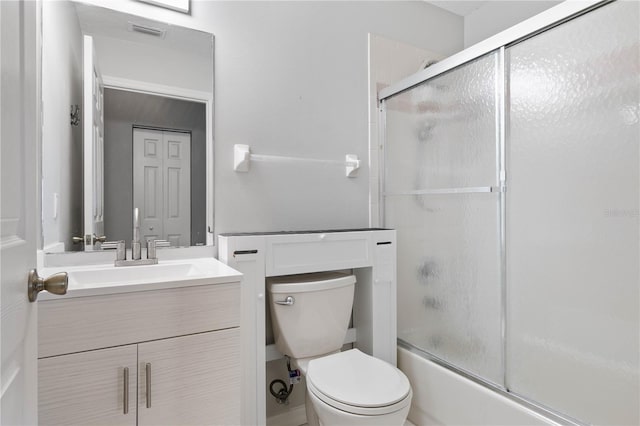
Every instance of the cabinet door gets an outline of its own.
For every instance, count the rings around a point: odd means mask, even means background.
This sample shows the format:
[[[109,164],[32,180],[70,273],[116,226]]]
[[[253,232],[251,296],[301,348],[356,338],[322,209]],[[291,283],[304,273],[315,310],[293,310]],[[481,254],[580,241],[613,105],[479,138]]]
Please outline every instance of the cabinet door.
[[[138,421],[140,426],[151,425],[236,425],[240,423],[240,369],[239,328],[223,330],[161,340],[139,344]]]
[[[39,425],[49,425],[136,425],[136,372],[137,350],[136,344],[120,347],[38,359],[38,387]],[[125,368],[128,368],[128,380],[125,384]],[[125,405],[125,394],[128,398]]]

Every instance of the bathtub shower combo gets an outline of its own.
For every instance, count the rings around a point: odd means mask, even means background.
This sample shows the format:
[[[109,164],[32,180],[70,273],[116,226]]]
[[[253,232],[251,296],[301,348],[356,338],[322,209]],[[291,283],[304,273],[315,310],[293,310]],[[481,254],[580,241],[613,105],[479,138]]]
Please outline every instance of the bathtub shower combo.
[[[385,227],[398,229],[398,331],[401,346],[564,423],[640,424],[639,327],[639,237],[640,3],[632,1],[594,3],[587,9],[569,11],[577,5],[562,5],[437,64],[380,92],[380,109],[384,135],[381,190],[381,214]]]

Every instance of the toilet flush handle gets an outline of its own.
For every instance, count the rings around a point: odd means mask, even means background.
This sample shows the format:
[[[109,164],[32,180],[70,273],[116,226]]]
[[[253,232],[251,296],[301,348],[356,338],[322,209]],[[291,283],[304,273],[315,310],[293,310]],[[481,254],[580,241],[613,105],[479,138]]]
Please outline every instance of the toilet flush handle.
[[[281,305],[285,305],[289,306],[294,304],[295,302],[295,301],[294,297],[290,296],[287,296],[285,300],[279,301],[275,301],[275,303]]]

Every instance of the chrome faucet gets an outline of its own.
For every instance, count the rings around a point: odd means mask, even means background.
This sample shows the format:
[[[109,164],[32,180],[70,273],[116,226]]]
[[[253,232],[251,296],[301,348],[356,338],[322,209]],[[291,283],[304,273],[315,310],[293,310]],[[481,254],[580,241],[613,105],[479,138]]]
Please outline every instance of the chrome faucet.
[[[131,246],[132,259],[127,261],[126,256],[125,241],[123,240],[117,242],[115,266],[151,265],[159,263],[156,255],[156,240],[147,240],[147,259],[142,259],[140,236],[140,226],[139,209],[134,207],[133,214],[133,236]]]
[[[131,247],[132,249],[132,260],[141,260],[140,227],[139,209],[137,207],[133,209],[133,235]]]

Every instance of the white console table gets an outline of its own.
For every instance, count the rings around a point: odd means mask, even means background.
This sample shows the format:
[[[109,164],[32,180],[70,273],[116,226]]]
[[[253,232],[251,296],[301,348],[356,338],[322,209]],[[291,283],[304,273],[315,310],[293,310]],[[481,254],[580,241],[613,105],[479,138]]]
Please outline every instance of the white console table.
[[[355,230],[257,233],[220,234],[219,239],[219,260],[244,274],[241,289],[241,349],[242,373],[241,394],[242,425],[266,425],[266,377],[265,306],[266,298],[265,277],[346,269],[352,269],[357,278],[353,314],[353,323],[355,331],[355,346],[364,352],[396,365],[396,234],[395,230],[375,229],[359,229]]]

